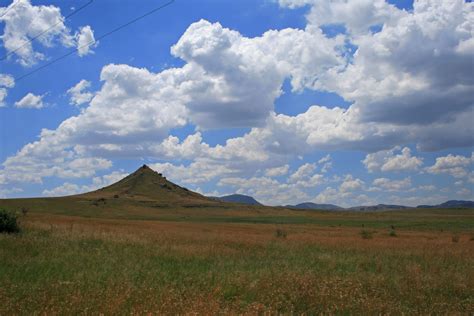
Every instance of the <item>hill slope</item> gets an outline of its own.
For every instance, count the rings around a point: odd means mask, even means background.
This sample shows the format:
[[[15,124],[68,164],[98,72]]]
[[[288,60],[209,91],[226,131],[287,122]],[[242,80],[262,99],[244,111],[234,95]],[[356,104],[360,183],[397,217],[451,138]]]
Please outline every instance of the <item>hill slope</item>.
[[[177,205],[193,203],[216,204],[216,201],[177,185],[169,181],[161,174],[156,172],[147,166],[143,165],[133,173],[121,180],[111,185],[92,192],[79,195],[78,196],[84,198],[112,198],[129,199],[147,201],[152,201]]]

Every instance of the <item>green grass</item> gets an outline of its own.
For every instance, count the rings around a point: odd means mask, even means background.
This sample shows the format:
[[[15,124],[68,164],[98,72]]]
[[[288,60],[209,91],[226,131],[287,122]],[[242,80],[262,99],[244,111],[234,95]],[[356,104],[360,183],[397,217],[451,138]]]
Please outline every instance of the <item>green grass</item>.
[[[23,229],[19,235],[0,234],[0,315],[19,314],[103,314],[158,313],[173,314],[194,312],[200,314],[234,313],[381,314],[469,314],[474,312],[474,240],[474,210],[456,209],[418,209],[402,211],[368,212],[294,211],[276,208],[236,206],[204,207],[171,207],[151,201],[109,199],[98,206],[92,205],[93,200],[81,198],[58,198],[54,199],[32,199],[0,200],[0,207],[21,213],[24,208],[29,209],[28,215],[19,219]],[[363,232],[369,232],[370,238],[365,238]]]
[[[300,232],[301,226],[286,226],[289,230],[288,239],[276,238],[272,229],[258,241],[246,239],[245,230],[225,239],[222,234],[204,233],[189,235],[178,232],[169,236],[166,232],[144,232],[139,229],[132,229],[126,233],[100,228],[89,230],[51,226],[51,229],[28,228],[19,236],[0,235],[0,314],[58,313],[63,314],[92,313],[121,314],[151,312],[180,313],[195,311],[200,313],[269,311],[285,313],[385,313],[406,314],[431,313],[472,313],[474,306],[472,266],[472,242],[464,240],[456,244],[458,248],[434,246],[421,239],[427,246],[420,247],[408,238],[404,241],[412,247],[396,247],[376,245],[378,234],[371,240],[363,240],[354,232],[354,242],[331,245],[331,239],[290,239]],[[255,224],[256,231],[268,228],[264,225]],[[207,227],[199,224],[199,229]]]
[[[326,227],[331,226],[381,228],[391,227],[391,225],[395,226],[399,229],[434,230],[444,230],[449,231],[466,230],[470,230],[474,229],[474,218],[466,218],[462,217],[454,219],[422,219],[416,218],[412,219],[397,216],[398,214],[377,219],[368,214],[366,217],[358,215],[358,218],[346,218],[335,215],[331,218],[319,218],[316,216],[262,216],[258,217],[238,216],[218,216],[220,217],[210,216],[193,217],[173,216],[151,217],[135,218],[142,220],[149,220],[156,219],[162,221],[170,221],[222,223],[239,223],[262,224],[312,224]]]
[[[325,226],[359,227],[364,228],[383,228],[394,226],[398,229],[418,230],[459,231],[474,231],[474,209],[415,209],[399,211],[368,212],[330,211],[299,211],[277,208],[228,205],[212,207],[204,205],[200,207],[172,207],[151,201],[111,199],[107,199],[105,204],[94,206],[92,200],[80,198],[69,198],[48,198],[0,200],[0,208],[3,208],[20,212],[22,208],[27,208],[31,213],[65,215],[93,218],[107,218],[131,220],[150,220],[206,223],[242,223],[265,224],[311,224]]]

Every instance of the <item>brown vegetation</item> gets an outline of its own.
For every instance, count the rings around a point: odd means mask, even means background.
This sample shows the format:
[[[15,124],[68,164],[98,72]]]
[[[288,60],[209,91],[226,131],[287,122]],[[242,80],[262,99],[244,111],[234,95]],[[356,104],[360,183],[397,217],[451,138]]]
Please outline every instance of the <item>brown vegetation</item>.
[[[30,214],[25,224],[27,232],[23,237],[0,237],[0,256],[6,259],[6,265],[0,269],[0,301],[6,303],[0,307],[0,314],[25,313],[141,313],[193,313],[204,314],[227,313],[332,313],[468,313],[474,311],[472,266],[474,250],[470,232],[460,232],[458,243],[452,243],[452,233],[428,231],[399,231],[396,238],[390,237],[388,228],[373,231],[372,239],[360,239],[360,228],[342,227],[325,227],[308,224],[288,225],[278,224],[172,222],[100,219],[40,214]]]

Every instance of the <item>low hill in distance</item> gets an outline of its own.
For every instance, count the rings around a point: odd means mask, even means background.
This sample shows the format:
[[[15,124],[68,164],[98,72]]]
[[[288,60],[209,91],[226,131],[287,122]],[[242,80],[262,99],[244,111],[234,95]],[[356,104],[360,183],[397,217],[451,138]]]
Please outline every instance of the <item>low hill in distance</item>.
[[[411,209],[412,207],[400,205],[391,205],[383,204],[379,204],[377,205],[361,206],[357,206],[348,208],[348,210],[357,211],[379,211],[392,210],[396,210]]]
[[[474,201],[458,200],[449,200],[449,201],[436,205],[420,205],[416,207],[418,208],[474,208]]]
[[[309,202],[304,202],[306,203],[302,203],[294,205],[286,205],[285,207],[292,209],[300,209],[319,210],[341,210],[345,209],[341,207],[333,204],[320,204]]]
[[[250,205],[263,205],[257,201],[257,200],[250,196],[239,194],[231,194],[233,195],[229,195],[218,197],[213,197],[211,198],[216,199],[224,202],[235,203]]]
[[[384,211],[405,210],[427,208],[447,209],[450,208],[474,208],[474,201],[451,200],[437,205],[420,205],[416,207],[413,207],[401,205],[395,205],[383,204],[373,205],[357,206],[346,208],[331,204],[320,204],[308,202],[295,205],[289,205],[283,206],[291,209],[310,210],[327,210],[350,211],[364,211],[369,212]]]

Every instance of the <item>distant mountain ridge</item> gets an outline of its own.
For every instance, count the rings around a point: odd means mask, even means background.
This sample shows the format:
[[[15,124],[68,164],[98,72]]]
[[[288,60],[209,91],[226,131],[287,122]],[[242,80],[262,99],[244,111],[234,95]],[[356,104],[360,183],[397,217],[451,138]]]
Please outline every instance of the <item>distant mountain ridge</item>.
[[[300,204],[292,205],[286,205],[285,207],[293,209],[307,209],[332,210],[341,210],[345,209],[341,207],[333,204],[320,204],[309,202],[305,202]]]
[[[332,204],[320,204],[309,202],[302,203],[294,205],[286,205],[283,207],[294,209],[321,210],[336,210],[359,211],[373,211],[396,210],[408,209],[423,208],[474,208],[474,201],[454,200],[450,200],[443,203],[435,205],[419,205],[415,207],[400,205],[381,204],[373,205],[367,205],[357,206],[345,208]]]
[[[402,205],[383,204],[354,206],[345,208],[334,204],[322,204],[310,202],[305,202],[293,205],[285,205],[281,207],[292,209],[305,210],[323,210],[368,211],[378,211],[399,210],[421,208],[474,208],[474,201],[454,200],[450,200],[443,203],[435,205],[419,205],[415,207]],[[224,202],[237,203],[249,205],[263,205],[251,196],[239,194],[230,195],[219,197],[210,197],[210,198]]]
[[[359,206],[358,206],[347,208],[348,210],[361,211],[375,211],[388,210],[392,210],[407,209],[412,208],[412,207],[401,205],[393,205],[381,204],[377,204],[379,205]]]
[[[233,195],[229,195],[218,197],[211,197],[214,199],[225,202],[236,203],[244,204],[249,205],[262,205],[262,204],[252,197],[250,196],[239,194],[231,194]]]
[[[474,208],[474,201],[462,200],[450,200],[443,203],[436,205],[418,205],[417,208]]]

